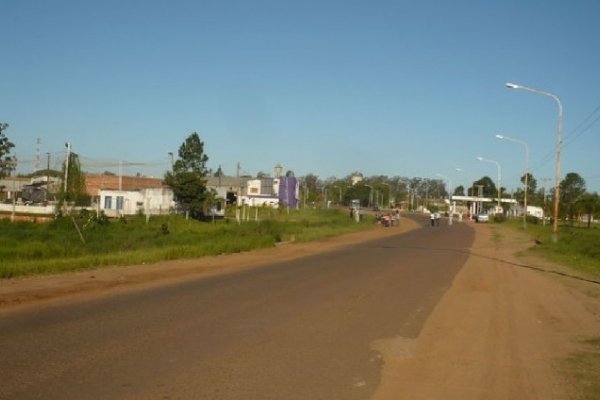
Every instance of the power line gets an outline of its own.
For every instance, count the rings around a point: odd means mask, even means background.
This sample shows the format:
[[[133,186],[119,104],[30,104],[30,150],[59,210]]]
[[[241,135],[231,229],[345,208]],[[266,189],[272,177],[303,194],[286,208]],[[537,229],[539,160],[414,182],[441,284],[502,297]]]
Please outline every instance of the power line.
[[[591,129],[600,119],[600,105],[598,105],[591,113],[570,132],[566,135],[563,141],[562,145],[563,149],[574,142],[576,140]],[[554,148],[545,155],[537,162],[531,167],[531,171],[536,170],[548,162],[552,160],[556,152],[557,145],[555,145]]]

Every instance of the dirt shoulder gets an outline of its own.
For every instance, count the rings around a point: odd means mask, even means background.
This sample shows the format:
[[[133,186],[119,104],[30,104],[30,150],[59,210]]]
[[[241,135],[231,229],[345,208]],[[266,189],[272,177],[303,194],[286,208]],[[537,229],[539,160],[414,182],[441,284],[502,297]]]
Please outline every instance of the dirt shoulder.
[[[120,292],[135,290],[172,283],[188,279],[221,274],[225,274],[266,265],[272,262],[288,260],[335,249],[361,242],[401,233],[419,227],[417,222],[403,217],[399,226],[386,228],[375,224],[372,229],[343,235],[313,242],[299,243],[283,243],[273,248],[233,254],[205,257],[194,259],[169,261],[146,265],[136,265],[124,267],[112,267],[50,275],[9,279],[0,279],[0,312],[9,312],[27,307],[44,305],[64,301],[71,301],[75,298],[87,298]]]
[[[391,338],[374,343],[373,347],[382,352],[385,362],[382,374],[382,381],[373,399],[447,399],[568,399],[576,390],[561,371],[561,361],[580,348],[579,340],[600,334],[600,288],[596,284],[514,265],[535,264],[536,268],[553,270],[557,267],[533,258],[517,259],[514,254],[529,247],[532,243],[519,232],[495,231],[493,226],[475,224],[476,239],[467,262],[428,320],[417,340]]]

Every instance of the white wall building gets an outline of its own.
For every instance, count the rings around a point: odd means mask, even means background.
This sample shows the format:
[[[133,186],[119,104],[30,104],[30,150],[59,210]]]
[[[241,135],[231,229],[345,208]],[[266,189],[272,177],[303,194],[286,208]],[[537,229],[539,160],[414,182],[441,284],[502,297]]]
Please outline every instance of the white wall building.
[[[534,206],[529,206],[528,204],[527,209],[527,214],[538,218],[540,219],[544,218],[544,212],[542,207]]]
[[[279,199],[278,195],[279,187],[279,179],[267,178],[255,179],[248,180],[243,194],[238,197],[238,205],[245,205],[261,207],[262,206],[269,206],[275,208],[279,207]]]
[[[173,191],[169,188],[165,187],[163,188],[149,188],[134,190],[123,190],[101,189],[99,191],[100,201],[98,205],[99,211],[103,211],[108,217],[115,217],[133,215],[140,213],[147,215],[155,215],[168,214],[173,207],[174,209]]]

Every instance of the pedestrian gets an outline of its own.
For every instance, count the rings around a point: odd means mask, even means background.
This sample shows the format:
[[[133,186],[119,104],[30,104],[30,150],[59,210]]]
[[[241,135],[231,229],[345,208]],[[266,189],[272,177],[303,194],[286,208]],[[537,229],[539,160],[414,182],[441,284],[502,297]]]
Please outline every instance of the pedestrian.
[[[432,228],[435,224],[435,216],[433,212],[430,215],[430,221]]]

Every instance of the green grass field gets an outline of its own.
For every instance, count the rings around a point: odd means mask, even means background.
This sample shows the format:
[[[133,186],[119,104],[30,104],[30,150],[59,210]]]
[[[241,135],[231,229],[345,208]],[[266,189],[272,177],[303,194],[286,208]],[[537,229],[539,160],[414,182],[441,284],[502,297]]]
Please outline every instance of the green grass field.
[[[234,220],[219,220],[214,223],[188,220],[180,216],[151,217],[148,221],[143,216],[119,220],[96,220],[87,215],[74,219],[83,237],[82,241],[72,218],[61,218],[47,224],[40,224],[0,220],[0,278],[9,278],[18,276],[51,273],[104,266],[129,265],[245,251],[273,246],[282,241],[308,241],[368,228],[373,225],[372,219],[366,218],[359,223],[352,221],[345,211],[327,210],[293,210],[289,212],[261,209],[255,222],[256,213],[251,213],[251,220],[239,224]]]
[[[589,228],[581,226],[560,225],[558,231],[558,240],[553,242],[552,225],[546,225],[529,223],[525,231],[531,238],[536,240],[540,244],[528,250],[549,260],[568,267],[600,277],[600,227],[593,226]],[[521,220],[510,220],[504,223],[514,229],[524,231]]]

